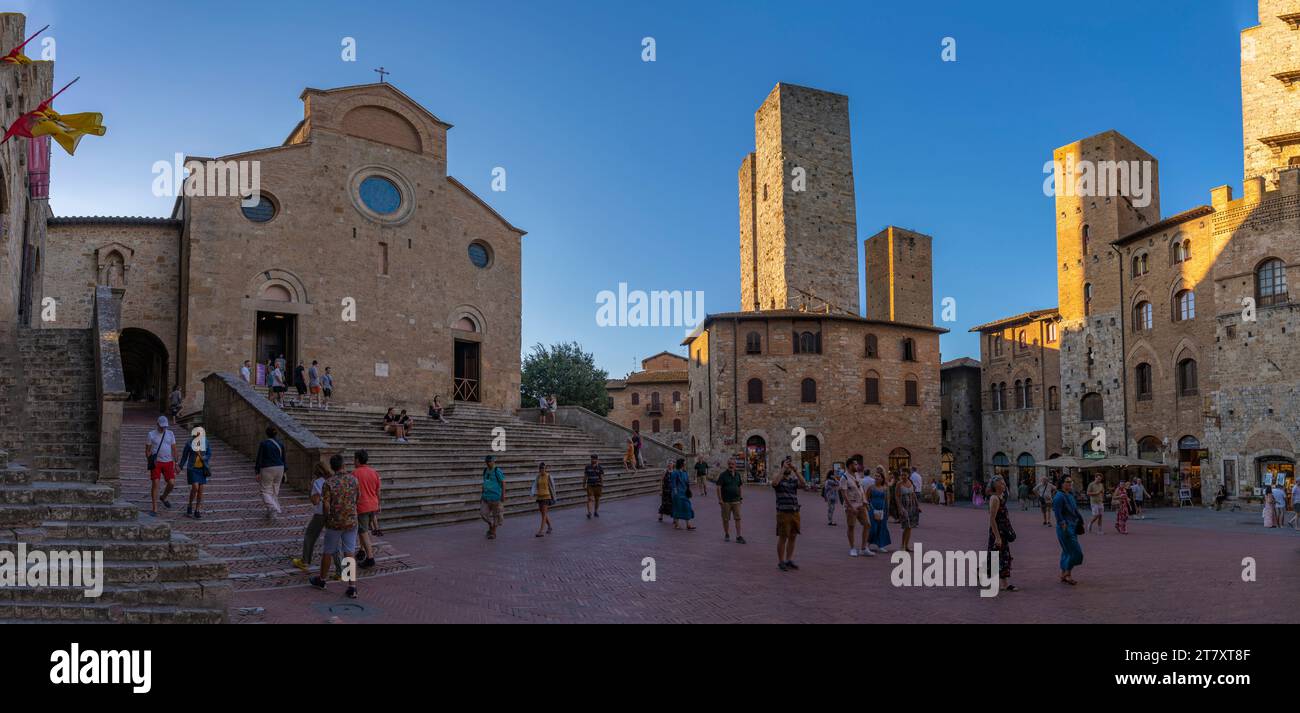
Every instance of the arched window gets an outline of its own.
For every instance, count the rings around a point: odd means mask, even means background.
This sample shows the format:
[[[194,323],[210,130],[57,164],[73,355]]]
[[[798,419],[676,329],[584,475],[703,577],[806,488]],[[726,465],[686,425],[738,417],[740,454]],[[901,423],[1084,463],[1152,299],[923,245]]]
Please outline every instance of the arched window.
[[[806,403],[816,403],[817,399],[816,388],[816,381],[810,378],[801,380],[801,402]]]
[[[1054,386],[1048,387],[1048,407],[1049,411],[1059,411],[1059,392],[1058,387]]]
[[[1032,455],[1026,452],[1019,455],[1016,462],[1017,468],[1017,479],[1018,483],[1027,483],[1031,488],[1035,482],[1035,460]]]
[[[1000,334],[990,334],[989,336],[990,350],[994,356],[1000,356],[1002,353],[1002,338]]]
[[[1048,343],[1055,343],[1057,340],[1057,326],[1056,322],[1048,322],[1046,326],[1046,338]]]
[[[761,380],[757,378],[750,378],[747,383],[747,402],[751,404],[759,404],[763,403],[763,384]]]
[[[990,400],[990,411],[997,411],[1001,410],[1001,406],[998,392],[997,383],[992,383],[989,388]]]
[[[679,390],[672,392],[672,400],[675,404],[679,403],[681,399]]]
[[[1006,409],[1010,408],[1007,396],[1007,382],[1000,382],[998,386],[999,394],[999,401],[1001,409]]]
[[[1184,289],[1175,294],[1173,320],[1176,321],[1188,321],[1195,318],[1195,294],[1193,291]]]
[[[1135,371],[1136,383],[1136,397],[1138,401],[1151,400],[1153,395],[1152,368],[1149,363],[1142,363],[1137,366]]]
[[[1132,262],[1132,276],[1136,278],[1148,273],[1149,268],[1148,255],[1145,253],[1134,256]]]
[[[1026,408],[1033,408],[1033,390],[1032,379],[1027,378],[1024,382],[1024,403]]]
[[[640,428],[640,423],[638,419],[634,419],[632,422],[631,429],[635,432],[639,432]]]
[[[1151,303],[1147,301],[1140,301],[1134,308],[1133,326],[1135,331],[1146,331],[1152,329],[1152,317],[1153,311]]]
[[[879,375],[873,371],[868,371],[865,381],[865,404],[880,404],[880,382]]]
[[[888,467],[891,471],[895,471],[901,473],[906,473],[910,468],[910,452],[902,447],[891,450],[888,459]]]
[[[1281,259],[1271,258],[1260,264],[1256,271],[1256,300],[1258,306],[1264,306],[1287,303],[1289,299],[1288,289],[1286,279],[1286,267]]]
[[[754,332],[749,332],[746,337],[746,343],[745,348],[746,354],[761,354],[761,335],[756,331]]]
[[[682,432],[682,423],[681,419],[673,419],[673,432]]]
[[[1091,283],[1085,283],[1083,291],[1084,305],[1084,311],[1085,315],[1091,315],[1091,305],[1093,294],[1093,287]]]
[[[1191,259],[1192,255],[1192,247],[1190,239],[1183,241],[1183,260],[1186,261]]]
[[[639,405],[640,399],[639,393],[633,392],[631,395],[631,404],[634,406]]]
[[[1003,477],[1004,479],[1008,477],[1010,461],[1004,453],[998,452],[992,458],[993,471],[994,475]]]
[[[660,401],[661,401],[659,392],[651,392],[651,403],[654,408],[658,409],[660,406]]]
[[[914,339],[906,338],[901,341],[901,348],[902,360],[907,361],[916,361],[916,352]]]
[[[1022,382],[1017,379],[1014,383],[1015,408],[1022,409],[1025,407],[1024,395]]]
[[[904,380],[905,394],[905,405],[910,406],[919,406],[919,383],[915,377],[910,377]]]
[[[1081,228],[1081,252],[1086,257],[1088,253],[1090,233],[1089,225],[1085,223]]]
[[[1102,396],[1094,391],[1083,396],[1081,400],[1081,421],[1104,421],[1104,404]]]
[[[878,358],[878,341],[876,335],[872,334],[865,334],[865,354],[866,358]]]
[[[821,352],[820,345],[820,332],[816,333],[809,331],[803,332],[796,332],[795,335],[794,353],[818,354]]]
[[[1028,345],[1027,342],[1027,336],[1026,331],[1022,329],[1018,331],[1017,336],[1017,342],[1020,349],[1026,349]]]
[[[1141,439],[1138,443],[1138,457],[1144,460],[1159,462],[1163,462],[1163,446],[1161,441],[1153,436],[1149,436]]]
[[[1178,362],[1177,369],[1178,388],[1180,396],[1193,396],[1198,393],[1197,370],[1197,365],[1195,359],[1187,358]]]

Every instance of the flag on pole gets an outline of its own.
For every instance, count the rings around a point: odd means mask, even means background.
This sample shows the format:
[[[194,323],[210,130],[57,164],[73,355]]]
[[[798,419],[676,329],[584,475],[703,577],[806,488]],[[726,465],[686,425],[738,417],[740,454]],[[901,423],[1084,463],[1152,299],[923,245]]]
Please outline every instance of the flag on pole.
[[[47,25],[29,37],[21,44],[13,49],[4,56],[0,58],[0,62],[4,63],[24,65],[31,64],[32,60],[22,53],[23,48],[30,42],[47,29],[50,25]]]
[[[78,77],[43,102],[34,110],[21,115],[8,129],[0,141],[0,145],[16,136],[32,139],[41,136],[49,136],[63,148],[69,155],[73,155],[81,139],[86,135],[103,136],[107,131],[102,122],[102,114],[92,112],[62,115],[52,109],[52,101],[80,78]]]

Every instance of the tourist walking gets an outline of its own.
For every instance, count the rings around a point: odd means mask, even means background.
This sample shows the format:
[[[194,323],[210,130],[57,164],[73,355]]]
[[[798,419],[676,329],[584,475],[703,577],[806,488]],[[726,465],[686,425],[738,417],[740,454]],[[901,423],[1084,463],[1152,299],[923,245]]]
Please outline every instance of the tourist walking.
[[[278,494],[281,483],[284,479],[286,459],[283,445],[277,440],[278,430],[273,426],[268,426],[265,431],[266,437],[259,445],[254,464],[256,478],[259,484],[260,493],[266,508],[266,519],[272,523],[282,510],[278,500]]]
[[[645,463],[642,451],[642,440],[639,432],[634,431],[632,435],[635,457],[636,468],[645,468]]]
[[[981,480],[977,478],[972,485],[972,504],[977,507],[981,507],[984,503],[983,490],[983,485]]]
[[[838,500],[843,501],[846,524],[846,534],[850,548],[849,557],[874,556],[868,547],[868,538],[871,526],[871,520],[868,514],[867,495],[863,488],[863,481],[856,471],[845,473],[839,480]],[[860,533],[855,537],[855,532],[860,526]]]
[[[1291,490],[1292,508],[1292,512],[1291,521],[1295,530],[1300,530],[1300,478],[1297,478],[1293,483]]]
[[[1139,477],[1133,480],[1130,488],[1132,496],[1133,513],[1136,519],[1144,519],[1143,507],[1146,491],[1142,479]]]
[[[315,546],[324,528],[325,522],[323,506],[323,486],[331,474],[324,462],[317,461],[314,467],[312,480],[309,491],[309,496],[313,511],[312,517],[304,531],[302,552],[301,557],[292,559],[292,565],[304,572],[310,571]],[[335,572],[339,572],[341,561],[335,564]],[[321,576],[328,577],[328,571]]]
[[[440,401],[440,397],[435,395],[428,408],[428,415],[430,419],[436,419],[443,424],[447,424],[448,422],[445,417],[445,410]]]
[[[1099,534],[1104,534],[1103,516],[1104,512],[1104,487],[1102,474],[1098,473],[1094,478],[1093,482],[1088,485],[1087,492],[1092,516],[1087,528],[1090,533],[1095,525]]]
[[[251,385],[253,382],[252,378],[251,361],[249,360],[245,360],[240,367],[240,375],[242,380],[246,383]]]
[[[358,591],[355,571],[346,566],[349,560],[353,560],[357,547],[358,516],[357,512],[358,492],[358,483],[354,475],[343,470],[344,460],[342,454],[334,454],[330,460],[331,475],[322,486],[322,502],[325,521],[324,536],[320,574],[309,579],[312,586],[322,590],[326,589],[326,579],[334,552],[341,553],[342,563],[339,568],[347,584],[346,596],[355,600],[358,596]]]
[[[919,506],[919,491],[913,486],[913,481],[905,478],[900,481],[895,490],[895,503],[902,529],[902,540],[901,547],[903,551],[909,551],[911,542],[911,532],[919,523],[919,518],[921,510]],[[917,472],[913,470],[913,476]]]
[[[716,488],[721,511],[724,533],[724,542],[730,541],[729,520],[734,521],[736,533],[736,543],[745,544],[746,542],[741,533],[741,512],[743,477],[734,459],[729,459],[727,468],[718,477],[716,481]]]
[[[834,520],[834,516],[839,500],[839,490],[845,477],[851,477],[853,473],[841,473],[837,467],[829,473],[822,487],[822,496],[827,505],[827,526],[836,526]]]
[[[293,370],[293,384],[296,394],[296,398],[292,401],[292,405],[296,407],[302,407],[306,401],[307,387],[306,368],[303,362],[299,361],[298,365]]]
[[[798,566],[794,563],[793,558],[797,538],[800,533],[800,507],[797,494],[800,487],[807,485],[792,464],[792,460],[788,456],[784,461],[780,472],[772,484],[776,494],[777,525],[776,530],[777,538],[778,566],[781,571],[797,570]]]
[[[1127,481],[1121,480],[1118,485],[1112,496],[1112,504],[1114,508],[1116,521],[1115,526],[1116,531],[1122,534],[1128,534],[1127,529],[1127,524],[1129,516],[1129,497],[1127,485]]]
[[[1266,488],[1264,502],[1262,511],[1264,527],[1269,528],[1281,527],[1277,516],[1276,501],[1273,491]]]
[[[1272,491],[1275,503],[1274,505],[1276,512],[1275,517],[1278,528],[1282,527],[1285,521],[1285,517],[1287,497],[1284,487],[1284,482],[1279,474]]]
[[[538,471],[531,489],[531,494],[537,503],[540,516],[539,528],[535,536],[539,538],[552,533],[552,524],[549,518],[549,509],[554,505],[556,489],[545,462],[539,462]]]
[[[702,495],[707,495],[707,476],[709,465],[706,459],[698,457],[694,467],[696,474],[696,484],[700,487]]]
[[[210,468],[211,458],[211,444],[205,438],[187,441],[178,466],[185,471],[189,488],[186,515],[195,519],[202,519],[201,510],[204,488],[211,474]],[[195,450],[195,441],[201,440],[200,449]]]
[[[632,437],[630,436],[627,438],[623,461],[625,469],[635,471],[637,467],[635,448]]]
[[[996,475],[989,483],[989,518],[988,549],[991,553],[996,552],[998,556],[998,574],[1000,591],[1016,591],[1017,587],[1010,584],[1012,557],[1010,545],[1017,537],[1011,523],[1005,501],[1007,496],[1005,479]],[[992,576],[991,561],[988,575]]]
[[[363,449],[354,452],[353,473],[358,485],[357,506],[357,524],[359,543],[362,555],[359,559],[359,567],[368,569],[375,566],[372,532],[378,529],[378,515],[381,503],[381,479],[379,474],[368,465],[368,452]]]
[[[322,405],[320,400],[321,392],[320,374],[317,360],[312,360],[311,364],[307,372],[307,383],[310,395],[308,403],[308,408],[318,408]]]
[[[158,516],[157,507],[160,500],[167,509],[171,508],[168,497],[174,489],[176,449],[175,435],[169,428],[168,418],[160,415],[157,420],[157,428],[150,431],[145,445],[146,461],[150,476],[151,515]],[[158,492],[159,479],[166,482],[160,498]]]
[[[170,395],[169,414],[173,422],[177,419],[181,411],[183,400],[183,394],[179,385],[175,385]]]
[[[326,366],[320,380],[320,384],[322,393],[323,409],[329,410],[332,396],[334,389],[334,378],[331,371],[331,367]]]
[[[663,522],[664,516],[672,516],[673,510],[672,483],[672,461],[668,462],[661,480],[661,499],[658,511],[658,518],[659,522]]]
[[[679,529],[679,521],[685,521],[687,530],[693,530],[697,529],[690,523],[694,518],[689,476],[685,468],[685,459],[677,459],[671,474],[672,504],[673,529]]]
[[[865,492],[870,526],[867,541],[867,551],[888,552],[892,541],[888,530],[890,478],[887,474],[874,480]]]
[[[271,371],[268,381],[270,385],[270,391],[273,396],[274,403],[281,408],[284,408],[284,394],[287,390],[284,371],[282,367],[277,364]]]
[[[1085,532],[1082,515],[1079,513],[1073,493],[1073,478],[1065,477],[1061,483],[1061,487],[1053,497],[1053,510],[1056,521],[1056,534],[1061,549],[1060,564],[1060,582],[1070,585],[1078,584],[1072,577],[1072,570],[1083,563],[1083,552],[1077,537]]]
[[[504,473],[496,465],[494,456],[488,454],[485,458],[485,465],[482,475],[482,480],[480,516],[488,526],[486,539],[495,539],[497,530],[503,523],[503,510],[505,499]]]
[[[1021,511],[1028,511],[1030,506],[1030,501],[1031,489],[1027,478],[1018,477],[1018,499],[1020,502],[1020,507]]]
[[[587,519],[594,517],[599,518],[599,506],[603,488],[603,480],[604,472],[603,467],[598,463],[598,454],[591,454],[589,463],[584,470],[584,484],[586,497]]]
[[[1042,526],[1051,526],[1050,516],[1055,488],[1047,476],[1044,474],[1039,476],[1038,481],[1034,489],[1034,495],[1037,499],[1039,504],[1042,517]]]
[[[1226,487],[1226,484],[1221,483],[1215,497],[1215,510],[1217,511],[1221,510],[1223,504],[1228,499],[1228,495]]]

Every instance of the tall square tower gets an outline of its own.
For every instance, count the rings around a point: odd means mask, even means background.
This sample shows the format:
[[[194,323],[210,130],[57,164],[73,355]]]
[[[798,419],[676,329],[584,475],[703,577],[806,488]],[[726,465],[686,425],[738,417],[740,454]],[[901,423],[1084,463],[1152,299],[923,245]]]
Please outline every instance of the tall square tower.
[[[1280,168],[1300,166],[1300,0],[1259,0],[1258,24],[1241,32],[1241,72],[1244,172],[1245,181],[1263,175],[1268,190],[1277,189]]]
[[[744,159],[739,170],[742,310],[801,309],[859,314],[855,199],[847,96],[784,83],[774,88],[755,114],[755,151]]]
[[[866,270],[866,318],[893,321],[909,324],[929,326],[933,324],[932,253],[932,237],[893,226],[889,226],[865,242]]]

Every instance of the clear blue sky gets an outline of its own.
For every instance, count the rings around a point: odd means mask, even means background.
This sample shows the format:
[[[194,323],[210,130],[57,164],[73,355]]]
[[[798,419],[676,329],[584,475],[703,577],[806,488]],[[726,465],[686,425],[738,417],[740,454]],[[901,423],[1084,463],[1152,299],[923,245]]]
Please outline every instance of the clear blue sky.
[[[1255,0],[1099,0],[1082,7],[1034,0],[805,3],[779,2],[509,2],[345,1],[226,2],[9,0],[8,7],[29,13],[29,27],[53,23],[59,79],[83,78],[57,105],[63,111],[102,111],[110,133],[85,140],[74,159],[56,152],[51,200],[56,214],[166,215],[171,201],[151,196],[152,164],[177,152],[215,156],[280,143],[301,116],[300,90],[375,81],[373,68],[384,65],[397,86],[455,127],[449,135],[450,171],[528,233],[524,240],[523,345],[577,339],[616,377],[634,368],[639,358],[678,346],[681,328],[599,328],[595,322],[596,294],[626,281],[632,289],[703,290],[709,313],[739,308],[737,167],[753,144],[752,113],[777,81],[788,81],[850,95],[860,241],[890,223],[935,236],[935,299],[956,298],[959,318],[941,342],[944,359],[978,355],[972,324],[1056,303],[1052,200],[1042,194],[1043,166],[1053,148],[1114,127],[1161,159],[1162,207],[1167,215],[1208,201],[1210,187],[1242,181],[1237,32],[1255,23]],[[941,39],[956,38],[958,62],[940,62]],[[508,191],[489,190],[494,166],[508,169]],[[358,41],[357,63],[339,60],[345,35]],[[641,62],[641,39],[656,38],[657,62]]]

